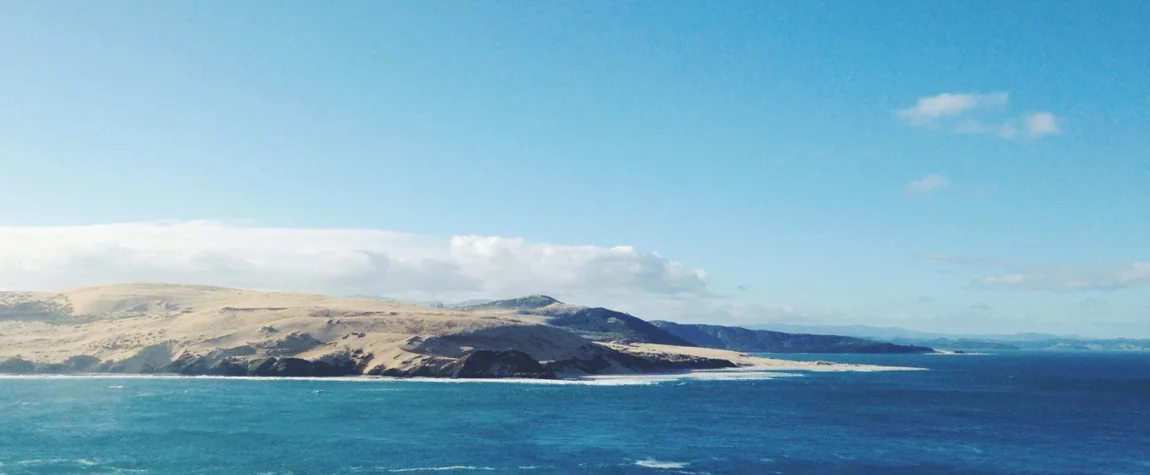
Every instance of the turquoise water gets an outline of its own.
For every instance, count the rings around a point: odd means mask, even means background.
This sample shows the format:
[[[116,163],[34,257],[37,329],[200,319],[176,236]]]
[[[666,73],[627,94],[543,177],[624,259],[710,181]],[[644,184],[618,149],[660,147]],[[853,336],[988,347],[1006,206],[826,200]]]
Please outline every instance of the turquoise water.
[[[847,474],[897,474],[1150,473],[1150,354],[1018,353],[986,356],[882,355],[853,357],[812,355],[806,357],[929,367],[931,371],[867,373],[812,373],[801,376],[747,381],[639,381],[581,385],[462,382],[112,378],[0,378],[0,473],[315,474],[390,473]]]

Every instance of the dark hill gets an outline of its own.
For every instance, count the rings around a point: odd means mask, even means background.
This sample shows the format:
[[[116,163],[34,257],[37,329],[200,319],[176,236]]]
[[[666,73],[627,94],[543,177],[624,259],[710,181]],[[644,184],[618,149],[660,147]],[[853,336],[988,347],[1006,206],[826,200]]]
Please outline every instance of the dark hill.
[[[463,307],[464,310],[479,310],[502,309],[514,310],[521,314],[543,316],[546,324],[568,330],[591,340],[608,342],[612,341],[632,343],[652,343],[685,346],[697,346],[692,343],[646,321],[628,314],[604,308],[594,308],[563,304],[557,300],[543,295],[535,295],[521,298],[495,301],[473,306]]]
[[[652,324],[698,346],[749,352],[792,353],[928,353],[935,351],[926,347],[879,342],[852,337],[828,335],[793,334],[762,330],[753,330],[737,327],[695,324],[681,324],[663,321],[653,321]]]
[[[460,305],[456,308],[467,310],[510,309],[517,310],[528,310],[537,309],[555,304],[560,304],[561,302],[549,296],[543,295],[533,295],[519,298],[493,301],[472,305]]]

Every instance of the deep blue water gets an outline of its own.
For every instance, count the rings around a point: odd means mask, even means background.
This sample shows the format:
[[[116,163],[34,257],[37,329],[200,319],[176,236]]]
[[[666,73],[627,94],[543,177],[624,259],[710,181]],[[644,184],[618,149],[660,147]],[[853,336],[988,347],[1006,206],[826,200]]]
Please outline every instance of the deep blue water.
[[[891,355],[842,357],[807,355],[802,357],[925,367],[932,371],[867,373],[811,373],[804,376],[752,381],[674,381],[648,385],[607,386],[432,382],[122,378],[0,378],[0,473],[212,473],[245,474],[447,473],[790,474],[1118,474],[1150,474],[1150,354],[1016,353],[980,356]]]

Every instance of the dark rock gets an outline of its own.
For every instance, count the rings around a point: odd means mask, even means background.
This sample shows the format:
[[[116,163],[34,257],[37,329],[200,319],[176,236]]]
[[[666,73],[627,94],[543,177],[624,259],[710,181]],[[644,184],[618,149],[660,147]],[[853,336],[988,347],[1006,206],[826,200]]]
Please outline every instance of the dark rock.
[[[1,361],[0,362],[0,374],[31,374],[35,373],[36,365],[30,361],[24,359],[18,356]]]
[[[546,371],[557,373],[572,373],[599,374],[612,367],[612,362],[601,355],[597,355],[590,359],[577,359],[561,360],[549,362],[544,366]]]
[[[250,375],[257,376],[284,377],[303,377],[312,376],[313,366],[310,361],[298,358],[284,357],[280,358],[269,358],[263,361],[250,371]]]
[[[590,359],[553,361],[545,365],[548,370],[558,373],[602,374],[616,372],[635,372],[639,373],[660,372],[676,372],[692,370],[733,368],[738,366],[727,360],[686,355],[667,354],[658,356],[646,354],[642,356],[609,349],[606,353],[597,355]]]
[[[168,365],[162,372],[176,373],[183,375],[239,376],[248,375],[248,367],[236,359],[229,357],[220,357],[209,354],[204,356],[185,355]]]
[[[254,376],[281,377],[333,377],[359,374],[357,362],[353,360],[310,361],[302,358],[286,357],[269,358],[249,368],[248,374]]]
[[[259,376],[299,377],[306,377],[314,375],[314,366],[312,362],[304,359],[291,357],[278,358],[270,370],[269,374]]]
[[[69,368],[62,363],[39,363],[35,365],[35,373],[40,374],[65,374],[71,372]]]
[[[451,377],[458,378],[505,378],[510,377],[519,378],[552,379],[556,378],[554,372],[547,369],[538,361],[526,353],[515,350],[494,351],[488,350],[474,350],[460,361],[458,367],[452,372]]]
[[[91,370],[94,367],[99,364],[100,360],[94,356],[86,355],[77,355],[67,358],[62,364],[67,367],[69,372],[83,372]]]
[[[226,376],[244,376],[248,374],[248,369],[246,365],[241,362],[231,358],[227,358],[216,363],[209,368],[209,375]]]
[[[271,357],[258,362],[252,362],[249,366],[248,374],[254,376],[266,375],[271,372],[276,363],[277,358]]]
[[[193,356],[189,354],[185,354],[173,361],[165,368],[166,372],[187,375],[194,375],[205,374],[207,367],[203,357]]]
[[[357,350],[350,352],[342,352],[325,355],[315,362],[318,371],[335,376],[361,375],[365,373],[366,366],[371,359],[373,355],[369,353],[365,353],[361,350]]]

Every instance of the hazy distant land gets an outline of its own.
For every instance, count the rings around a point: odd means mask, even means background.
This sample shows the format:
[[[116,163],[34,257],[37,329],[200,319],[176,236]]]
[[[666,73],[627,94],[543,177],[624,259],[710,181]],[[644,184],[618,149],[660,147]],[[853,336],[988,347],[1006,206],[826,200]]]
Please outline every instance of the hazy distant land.
[[[748,328],[794,333],[810,333],[844,335],[905,345],[918,345],[947,350],[982,351],[1033,350],[1068,351],[1150,351],[1150,339],[1138,338],[1086,338],[1075,335],[1059,335],[1043,333],[987,334],[953,334],[915,331],[896,327],[880,327],[865,325],[801,325],[778,323],[752,325]]]

